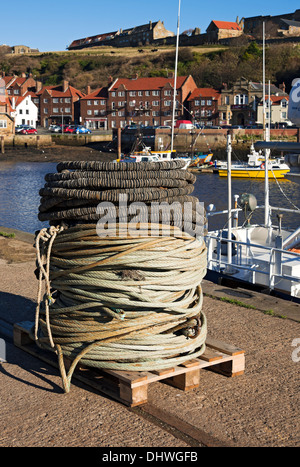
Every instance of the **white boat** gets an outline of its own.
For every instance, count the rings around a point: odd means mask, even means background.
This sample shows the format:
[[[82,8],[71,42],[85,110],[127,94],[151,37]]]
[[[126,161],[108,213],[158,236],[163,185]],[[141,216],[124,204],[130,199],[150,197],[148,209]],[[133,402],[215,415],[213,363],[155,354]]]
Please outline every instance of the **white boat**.
[[[296,205],[294,209],[286,209],[281,207],[269,206],[268,177],[265,178],[265,206],[257,206],[255,195],[243,194],[240,198],[240,206],[236,205],[232,210],[231,195],[231,182],[230,139],[228,145],[228,207],[227,211],[213,212],[212,206],[207,214],[208,219],[212,216],[220,214],[227,214],[227,228],[208,232],[205,239],[207,247],[208,273],[207,277],[213,280],[224,278],[228,278],[232,281],[245,287],[250,285],[260,289],[265,289],[287,297],[293,297],[300,301],[300,210]],[[274,143],[267,141],[262,141],[255,144],[256,149],[270,150],[276,144],[276,148],[285,151],[300,151],[300,143]],[[295,229],[283,228],[281,224],[283,212],[289,212],[299,216],[299,227]],[[264,225],[251,225],[249,220],[256,209],[264,209]],[[242,210],[245,214],[246,222],[239,226],[238,216]],[[278,225],[274,226],[271,222],[271,212],[276,212],[278,219]],[[266,173],[269,167],[265,167]]]
[[[140,151],[132,152],[127,156],[121,154],[121,158],[116,160],[116,162],[128,162],[126,163],[135,162],[158,162],[169,161],[180,160],[185,162],[183,169],[184,170],[188,168],[191,162],[191,158],[187,157],[177,157],[175,151],[168,150],[164,151],[152,151],[150,147],[145,147]]]

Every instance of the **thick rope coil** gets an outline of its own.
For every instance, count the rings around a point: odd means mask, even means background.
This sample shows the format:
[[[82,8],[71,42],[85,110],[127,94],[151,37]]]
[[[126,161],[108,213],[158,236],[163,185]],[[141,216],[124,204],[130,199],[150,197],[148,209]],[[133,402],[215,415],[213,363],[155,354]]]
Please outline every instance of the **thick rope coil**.
[[[149,236],[150,225],[140,225],[140,235],[134,238],[128,233],[127,226],[118,225],[118,231],[108,231],[104,238],[98,236],[94,224],[84,224],[66,229],[60,227],[43,230],[38,234],[36,242],[39,271],[39,287],[35,334],[39,345],[56,351],[65,392],[69,392],[72,375],[79,361],[88,366],[107,369],[148,371],[170,367],[199,356],[204,352],[207,330],[206,319],[202,309],[203,296],[200,284],[206,272],[206,249],[203,240],[195,238],[175,227],[164,226],[160,225],[158,236]],[[40,308],[42,282],[45,278],[45,309]],[[67,374],[64,364],[64,356],[71,359],[72,363]]]

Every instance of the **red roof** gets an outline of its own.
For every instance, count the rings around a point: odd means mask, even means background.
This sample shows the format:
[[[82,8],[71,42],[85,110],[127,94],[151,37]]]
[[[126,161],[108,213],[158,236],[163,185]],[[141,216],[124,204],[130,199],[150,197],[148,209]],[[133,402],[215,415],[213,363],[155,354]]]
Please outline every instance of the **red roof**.
[[[209,97],[214,99],[218,99],[220,97],[220,93],[214,89],[212,88],[196,88],[191,94],[189,98],[188,97],[188,101],[191,101],[198,98],[205,97]]]
[[[64,93],[62,86],[58,85],[59,86],[45,86],[37,93],[36,94],[37,96],[43,94],[45,90],[48,91],[49,95],[52,97],[80,97],[80,98],[84,97],[84,94],[80,91],[71,86],[68,86],[68,87]]]
[[[290,101],[289,100],[289,96],[281,96],[271,95],[270,97],[270,101],[271,99],[273,105],[280,105],[282,100]],[[269,100],[269,96],[266,96],[265,99],[267,101]],[[262,105],[262,101],[261,103],[258,105]]]
[[[86,100],[98,98],[103,99],[107,99],[107,88],[101,87],[103,88],[99,88],[87,95],[82,98],[82,100]]]
[[[228,29],[237,30],[241,31],[241,29],[239,25],[235,22],[217,21],[213,20],[212,23],[219,29]]]
[[[154,77],[144,77],[146,78],[126,79],[118,79],[113,83],[109,89],[109,91],[117,90],[122,84],[126,90],[130,91],[147,90],[158,90],[165,87],[169,83],[173,88],[174,84],[174,78]],[[177,89],[181,88],[188,76],[181,76],[177,78]]]

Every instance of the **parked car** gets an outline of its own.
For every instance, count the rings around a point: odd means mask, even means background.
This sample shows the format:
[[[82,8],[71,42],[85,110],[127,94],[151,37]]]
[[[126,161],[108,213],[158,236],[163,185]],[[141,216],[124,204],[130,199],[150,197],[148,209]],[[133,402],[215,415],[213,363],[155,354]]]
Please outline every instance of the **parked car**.
[[[240,125],[232,125],[231,128],[234,129],[243,129],[244,127]]]
[[[75,126],[75,131],[73,131],[77,134],[91,134],[91,130],[83,126],[77,126],[76,128]]]
[[[61,132],[61,126],[57,125],[51,125],[50,124],[49,129],[52,132],[57,133]]]
[[[21,133],[21,131],[25,128],[29,128],[29,126],[27,125],[17,125],[15,128],[15,133]]]
[[[26,127],[24,127],[20,132],[20,134],[37,134],[37,130],[35,128],[28,126]]]
[[[66,133],[75,133],[76,129],[76,126],[74,125],[70,125],[66,126],[66,128],[64,128],[63,132]]]

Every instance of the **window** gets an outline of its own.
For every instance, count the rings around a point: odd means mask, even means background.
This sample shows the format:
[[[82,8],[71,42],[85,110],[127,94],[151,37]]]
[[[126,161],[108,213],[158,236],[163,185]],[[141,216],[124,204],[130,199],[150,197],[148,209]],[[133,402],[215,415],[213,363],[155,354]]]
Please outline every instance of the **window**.
[[[14,92],[14,94],[18,95],[19,94],[19,90],[17,89],[15,89]]]
[[[153,101],[152,104],[154,106],[159,106],[159,101]]]
[[[92,115],[92,111],[91,110],[87,110],[87,115]]]
[[[200,104],[200,100],[195,100],[195,106],[199,106]]]
[[[47,114],[48,114],[48,108],[44,108],[44,113]]]
[[[152,114],[152,116],[159,116],[159,111],[153,111]]]
[[[287,101],[286,100],[282,100],[281,102],[281,106],[284,108],[288,107],[287,106]]]
[[[44,103],[48,103],[48,99],[46,98],[44,98],[43,101]]]
[[[99,103],[99,101],[98,100],[94,100],[94,104],[96,107]]]
[[[133,100],[134,101],[130,101],[129,104],[130,107],[134,107],[135,105],[135,101]]]
[[[7,128],[7,121],[5,120],[0,120],[0,128]]]
[[[207,101],[207,106],[211,106],[212,105],[212,101],[213,100],[209,99]]]
[[[118,94],[119,97],[124,97],[125,96],[125,92],[123,91],[119,91]]]
[[[65,113],[71,113],[71,108],[67,108],[69,107],[65,108]]]
[[[138,91],[138,96],[141,97],[143,96],[143,91]]]
[[[286,112],[282,112],[281,114],[281,118],[286,119],[287,117],[287,113]]]
[[[26,100],[26,105],[28,105],[28,100]]]
[[[155,96],[159,96],[159,91],[158,90],[154,90],[153,92],[152,90],[152,95]]]
[[[246,95],[236,95],[234,99],[235,105],[244,105],[248,104],[248,96]]]
[[[38,104],[39,103],[39,99],[35,99],[33,100],[35,104]]]
[[[99,110],[95,109],[97,110],[94,110],[94,114],[96,117],[99,113]]]
[[[100,100],[100,104],[103,105],[107,104],[106,103],[106,101],[104,100]]]
[[[27,108],[26,110],[26,114],[28,115],[29,114],[29,110]]]
[[[129,96],[133,97],[136,96],[136,92],[134,91],[130,91],[129,94]]]
[[[165,90],[164,93],[165,96],[171,96],[171,90]]]
[[[205,106],[206,102],[203,98],[201,101],[201,106]]]
[[[112,109],[115,109],[115,102],[112,102],[111,107],[112,105]]]
[[[225,96],[225,105],[229,105],[229,96]]]
[[[88,99],[87,104],[88,105],[90,106],[92,104],[90,99],[89,101]]]
[[[19,114],[23,114],[23,110],[21,109],[19,109]]]
[[[116,92],[113,91],[111,94],[112,97],[115,97],[116,96]]]
[[[166,100],[164,103],[164,106],[170,106],[171,105],[171,101],[170,100]]]
[[[145,91],[145,96],[150,96],[150,91]]]
[[[53,108],[53,113],[58,113],[59,111],[59,109],[57,108]]]
[[[53,98],[53,103],[58,103],[59,101],[59,99],[57,98]]]
[[[71,103],[71,98],[65,98],[65,103]]]
[[[115,121],[111,121],[111,127],[114,128],[116,127],[116,122]]]

